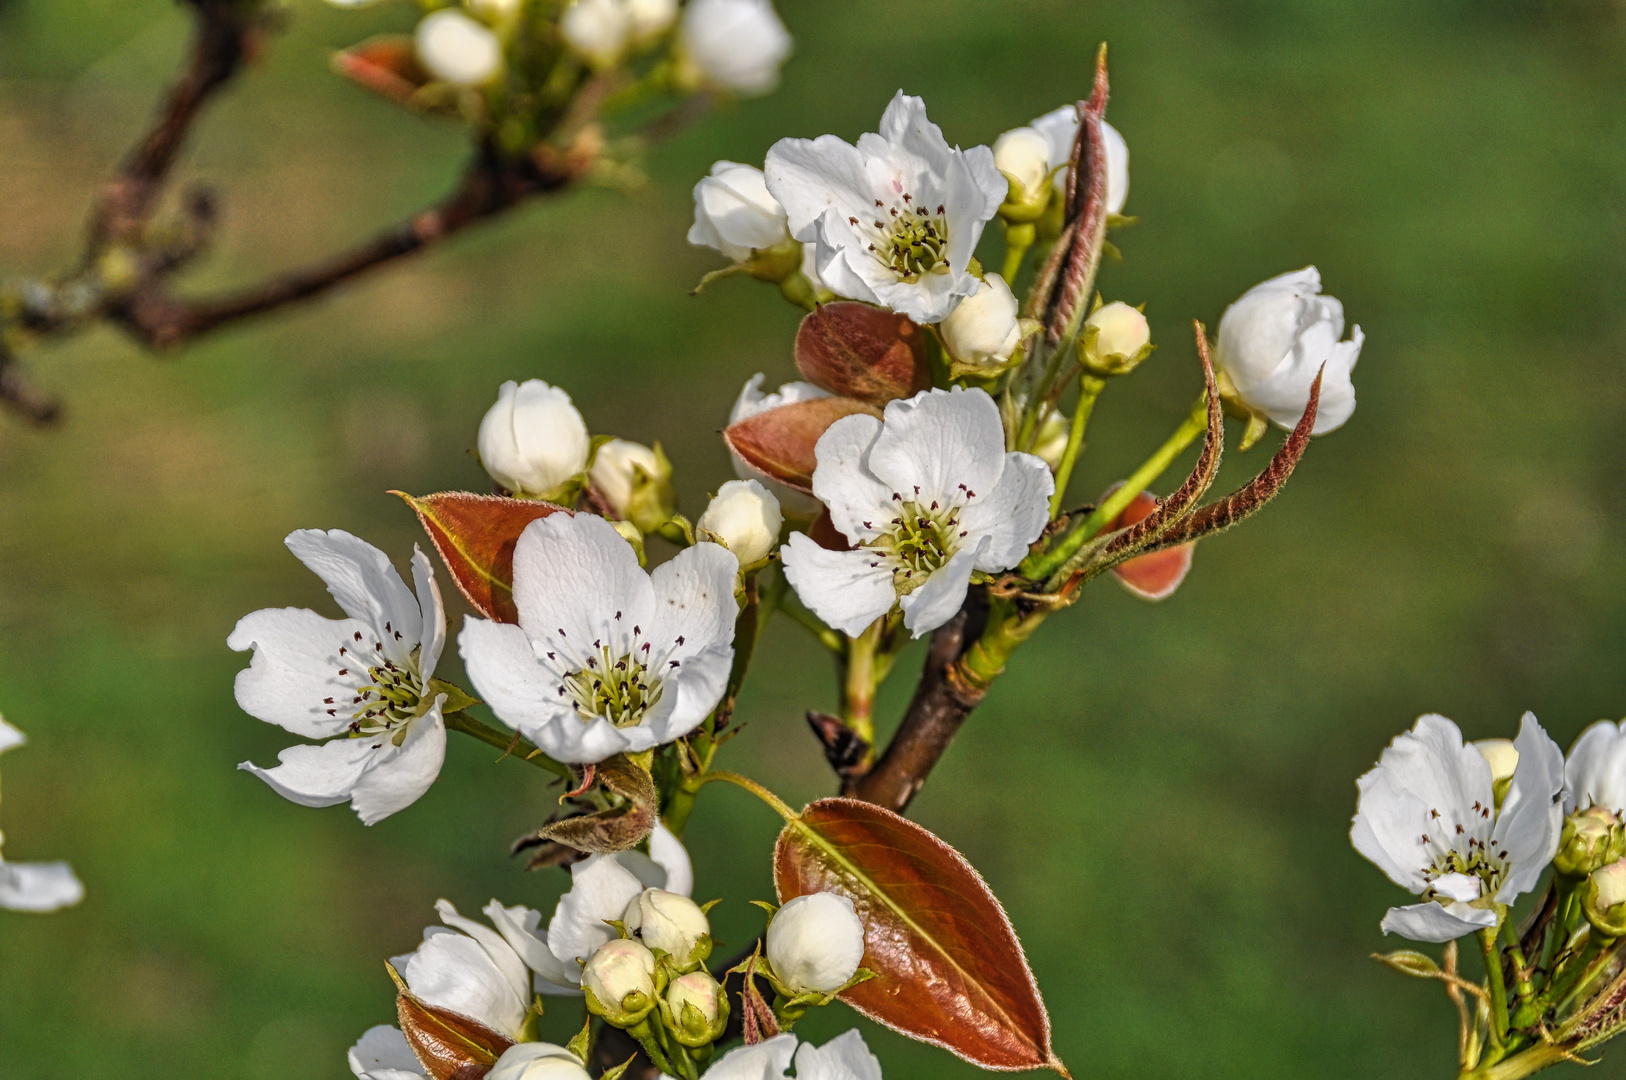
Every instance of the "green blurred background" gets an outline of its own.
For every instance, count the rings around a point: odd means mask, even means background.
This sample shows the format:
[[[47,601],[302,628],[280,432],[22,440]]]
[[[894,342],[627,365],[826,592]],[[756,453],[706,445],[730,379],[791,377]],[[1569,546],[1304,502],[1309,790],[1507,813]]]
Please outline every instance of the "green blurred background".
[[[796,314],[769,288],[741,279],[687,295],[717,258],[685,244],[691,183],[718,157],[758,162],[776,137],[867,131],[897,87],[923,95],[950,139],[970,146],[1084,92],[1096,41],[1112,42],[1114,121],[1133,148],[1132,228],[1101,282],[1108,299],[1147,302],[1160,352],[1102,400],[1076,487],[1084,499],[1124,474],[1173,427],[1199,385],[1188,331],[1259,279],[1313,262],[1368,335],[1354,420],[1314,446],[1283,499],[1244,529],[1202,545],[1188,583],[1166,604],[1146,605],[1102,581],[1019,655],[917,801],[914,816],[963,849],[1006,903],[1048,999],[1060,1054],[1079,1077],[1445,1077],[1454,1069],[1454,1012],[1439,990],[1378,968],[1379,916],[1404,896],[1347,846],[1355,778],[1420,711],[1443,711],[1474,737],[1509,734],[1528,707],[1565,746],[1587,722],[1626,711],[1626,491],[1622,201],[1626,187],[1626,28],[1605,2],[1288,3],[1284,0],[785,1],[798,49],[778,95],[725,109],[654,155],[642,192],[583,191],[521,212],[321,301],[155,359],[109,330],[31,353],[32,371],[69,404],[65,425],[42,433],[0,416],[0,707],[33,741],[5,760],[7,856],[71,859],[89,889],[81,908],[43,918],[0,913],[0,1078],[343,1078],[346,1046],[393,1011],[382,959],[415,946],[441,895],[470,911],[494,896],[551,910],[563,873],[522,874],[505,847],[549,810],[539,773],[456,739],[440,782],[417,805],[368,830],[347,810],[289,805],[234,765],[270,761],[291,738],[235,708],[227,631],[249,609],[331,601],[279,543],[293,527],[345,527],[404,560],[420,533],[388,489],[479,488],[474,429],[502,379],[540,376],[569,388],[595,430],[665,442],[691,513],[730,472],[716,432],[744,378],[788,379]],[[191,278],[196,287],[240,283],[354,240],[416,208],[454,180],[465,140],[453,125],[407,115],[327,73],[328,50],[411,21],[407,8],[348,13],[296,0],[287,32],[196,131],[183,171],[222,190],[226,216],[218,249]],[[72,259],[93,186],[136,132],[185,45],[186,19],[165,0],[14,0],[0,5],[0,273],[47,273]],[[794,626],[774,625],[741,711],[750,724],[726,756],[795,802],[832,787],[801,711],[834,700],[822,659]],[[769,896],[774,817],[742,793],[709,789],[692,824],[699,894],[722,897],[720,936],[741,943],[760,925],[746,899]],[[970,1065],[865,1026],[891,1077],[970,1077]],[[919,656],[903,659],[880,715],[896,718]],[[1226,464],[1222,489],[1262,464],[1275,440]],[[806,1022],[819,1038],[853,1022],[839,1005]],[[1626,1048],[1594,1074],[1626,1076]],[[562,1007],[546,1023],[561,1038],[574,1014]]]

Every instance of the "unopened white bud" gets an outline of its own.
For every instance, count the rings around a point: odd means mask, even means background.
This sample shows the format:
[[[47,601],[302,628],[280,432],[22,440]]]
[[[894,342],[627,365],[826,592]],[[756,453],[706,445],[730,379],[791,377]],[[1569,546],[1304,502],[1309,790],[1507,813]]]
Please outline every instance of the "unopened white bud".
[[[657,965],[653,953],[642,943],[628,939],[613,939],[598,948],[587,960],[582,970],[582,986],[594,994],[602,1006],[614,1013],[622,1010],[628,996],[636,993],[644,995],[652,1003],[655,992],[654,974]]]
[[[633,19],[625,0],[573,0],[560,17],[560,33],[570,47],[593,66],[601,68],[612,67],[620,61],[628,48],[633,34]]]
[[[769,0],[693,0],[686,6],[680,32],[682,59],[689,78],[742,94],[760,94],[773,90],[779,81],[779,69],[792,50],[792,40]]]
[[[691,244],[713,248],[737,263],[752,258],[752,252],[777,247],[790,239],[785,210],[766,189],[763,171],[752,166],[724,160],[715,162],[709,175],[696,184],[693,192],[695,217],[687,238]]]
[[[522,1042],[513,1045],[505,1051],[486,1075],[486,1080],[591,1080],[588,1073],[579,1059],[567,1049],[550,1043]]]
[[[963,299],[939,326],[945,344],[953,357],[967,364],[998,364],[1008,360],[1022,338],[1018,322],[1018,304],[1009,286],[1000,275],[989,272],[973,294]]]
[[[1594,871],[1590,876],[1596,888],[1595,894],[1597,907],[1602,910],[1608,910],[1626,902],[1626,860],[1619,860]]]
[[[482,465],[498,484],[516,494],[539,496],[554,493],[585,469],[590,442],[585,423],[566,392],[535,378],[520,384],[510,381],[502,384],[498,400],[481,421],[478,438],[478,449]]]
[[[681,1023],[685,1004],[692,1006],[700,1015],[707,1027],[715,1023],[718,1015],[718,982],[707,971],[700,970],[675,978],[668,987],[666,1001],[674,1019]]]
[[[475,86],[490,80],[502,67],[501,43],[491,29],[457,9],[446,8],[433,12],[420,21],[415,32],[415,44],[418,57],[424,66],[436,79],[459,86]]]
[[[734,554],[742,566],[748,566],[766,558],[777,544],[783,519],[778,499],[756,480],[738,480],[724,483],[695,524],[699,531],[711,534]]]
[[[623,439],[613,439],[600,445],[589,471],[589,477],[595,489],[603,498],[615,517],[625,518],[637,487],[651,479],[666,479],[669,472],[651,447]]]
[[[1512,779],[1519,760],[1519,754],[1512,741],[1504,738],[1477,740],[1472,744],[1479,752],[1491,769],[1493,782]]]
[[[1050,411],[1041,425],[1033,447],[1032,453],[1043,460],[1053,471],[1058,468],[1070,437],[1070,419],[1058,410]]]
[[[628,932],[637,936],[649,948],[663,950],[681,966],[688,963],[698,943],[710,933],[709,921],[701,907],[688,897],[664,890],[651,888],[634,897],[625,910],[622,921]]]
[[[475,15],[492,22],[504,22],[518,14],[521,0],[465,0],[465,6]]]
[[[629,19],[631,36],[635,44],[645,44],[665,33],[675,23],[678,7],[676,0],[625,0]]]
[[[993,144],[994,164],[1011,184],[1009,200],[1018,204],[1035,202],[1048,191],[1047,182],[1051,167],[1049,159],[1050,145],[1044,135],[1032,127],[1019,127],[1003,133]]]
[[[849,897],[831,892],[820,892],[794,898],[777,911],[770,922],[766,936],[767,957],[777,978],[793,991],[829,993],[838,989],[854,976],[865,951],[864,928]]]
[[[1099,308],[1086,319],[1084,326],[1084,365],[1093,373],[1101,376],[1126,374],[1150,353],[1150,332],[1148,323],[1143,313],[1130,305],[1117,301]]]

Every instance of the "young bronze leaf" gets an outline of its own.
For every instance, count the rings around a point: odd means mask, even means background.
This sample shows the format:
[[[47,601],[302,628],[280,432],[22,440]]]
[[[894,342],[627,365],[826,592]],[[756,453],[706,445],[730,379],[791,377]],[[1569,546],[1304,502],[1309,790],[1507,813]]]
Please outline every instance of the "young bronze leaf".
[[[366,88],[398,102],[407,102],[429,79],[418,63],[412,38],[404,35],[381,35],[334,54],[331,64],[337,73]]]
[[[1171,595],[1183,581],[1193,563],[1194,541],[1167,549],[1131,558],[1113,567],[1112,572],[1129,592],[1145,600],[1158,601]],[[1113,532],[1136,523],[1151,514],[1158,506],[1157,499],[1145,491],[1139,493],[1124,511],[1106,527],[1105,532]]]
[[[1104,45],[1098,53],[1092,97],[1077,104],[1081,120],[1067,174],[1069,179],[1063,220],[1067,227],[1036,279],[1037,284],[1030,297],[1031,314],[1043,321],[1052,345],[1074,331],[1084,315],[1106,240],[1106,163],[1105,140],[1102,127],[1109,89]]]
[[[480,614],[500,622],[517,623],[517,615],[512,596],[512,561],[515,544],[525,526],[562,508],[547,503],[462,492],[446,492],[418,497],[394,490],[414,510],[460,591]]]
[[[486,1075],[503,1053],[514,1044],[505,1036],[464,1015],[430,1005],[410,993],[403,992],[398,995],[398,1014],[400,1025],[409,1045],[432,1080],[475,1080]]]
[[[862,963],[878,976],[843,993],[841,998],[871,1018],[917,1040],[939,1045],[985,1069],[1009,1071],[1048,1067],[1068,1075],[1051,1049],[1048,1015],[1017,938],[999,902],[975,870],[955,850],[923,828],[886,809],[854,799],[833,798],[816,801],[782,830],[775,851],[775,880],[780,902],[817,891],[834,891],[851,898],[865,926],[866,951]]]
[[[812,383],[836,395],[880,406],[891,400],[908,397],[931,386],[923,332],[911,319],[895,312],[857,302],[844,301],[823,305],[803,318],[795,340],[795,360],[800,371]]]
[[[842,417],[860,412],[880,416],[880,409],[854,399],[831,397],[797,402],[754,415],[729,426],[724,432],[725,442],[752,468],[769,478],[811,495],[811,477],[816,464],[815,447],[819,438],[830,425]]]

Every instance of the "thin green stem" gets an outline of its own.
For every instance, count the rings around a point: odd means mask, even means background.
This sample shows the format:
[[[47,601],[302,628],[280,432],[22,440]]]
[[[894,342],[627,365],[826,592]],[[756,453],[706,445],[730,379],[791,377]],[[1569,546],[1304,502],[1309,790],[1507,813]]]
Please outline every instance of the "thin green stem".
[[[1025,256],[1037,238],[1036,226],[1030,222],[1019,222],[1007,226],[1005,238],[1006,247],[1001,276],[1008,284],[1013,283],[1020,269]]]
[[[526,741],[516,740],[514,736],[487,725],[461,711],[445,715],[444,720],[447,729],[462,732],[508,753],[504,756],[512,756],[529,762],[545,770],[567,779],[571,778],[570,768],[542,754]]]
[[[740,774],[724,770],[718,770],[705,773],[696,778],[699,786],[718,781],[727,782],[751,792],[781,815],[787,822],[799,819],[799,815],[776,795],[760,784]]]
[[[1500,1051],[1506,1042],[1508,1027],[1507,995],[1503,976],[1501,959],[1496,947],[1498,928],[1494,927],[1478,932],[1490,992],[1492,1012],[1491,1053],[1494,1059],[1500,1057]]]
[[[1530,970],[1523,953],[1512,918],[1503,921],[1502,934],[1505,941],[1508,954],[1514,963],[1517,979],[1514,990],[1521,1002],[1529,1003],[1535,994],[1530,975]]]
[[[867,744],[874,745],[873,707],[875,687],[877,683],[876,666],[877,653],[887,616],[878,618],[856,638],[848,638],[842,685],[842,718],[847,727]]]
[[[1055,488],[1051,499],[1050,516],[1053,521],[1059,514],[1071,474],[1082,445],[1083,437],[1097,399],[1106,382],[1094,376],[1084,375],[1081,380],[1081,393],[1076,405],[1065,450],[1055,473]]]

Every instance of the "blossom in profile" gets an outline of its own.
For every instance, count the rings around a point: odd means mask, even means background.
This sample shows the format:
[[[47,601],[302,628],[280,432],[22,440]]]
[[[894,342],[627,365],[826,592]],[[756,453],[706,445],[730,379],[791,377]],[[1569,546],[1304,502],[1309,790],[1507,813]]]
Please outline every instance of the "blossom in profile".
[[[830,134],[812,140],[783,139],[769,150],[764,172],[768,189],[785,209],[791,234],[798,240],[816,243],[818,276],[834,294],[891,308],[921,323],[939,322],[980,285],[968,267],[982,231],[1006,197],[1009,186],[986,145],[963,151],[948,144],[938,126],[928,121],[923,100],[898,92],[882,116],[879,133],[863,134],[855,147]]]
[[[67,862],[8,862],[0,857],[0,909],[40,913],[53,911],[78,904],[84,897],[84,888]],[[0,717],[0,754],[25,744],[26,739],[22,732]],[[0,848],[5,838],[0,834]]]
[[[1566,814],[1596,806],[1614,813],[1617,817],[1626,813],[1626,723],[1599,721],[1586,728],[1577,740],[1566,759],[1564,805]]]
[[[266,769],[245,761],[238,767],[253,773],[290,801],[317,808],[348,801],[363,822],[370,825],[415,802],[436,779],[444,761],[446,734],[441,711],[446,695],[435,693],[430,683],[446,640],[444,605],[428,558],[415,547],[412,563],[416,597],[382,551],[344,531],[297,530],[285,539],[289,550],[324,581],[346,618],[330,619],[304,608],[267,608],[240,619],[226,643],[232,650],[253,650],[251,665],[236,677],[235,698],[246,713],[306,738],[329,740],[318,745],[295,745],[279,753],[279,765]]]
[[[762,170],[732,161],[721,160],[714,163],[709,174],[698,182],[693,191],[694,221],[686,237],[691,245],[713,248],[735,262],[746,262],[756,252],[776,247],[790,240],[784,209],[768,191]]]

